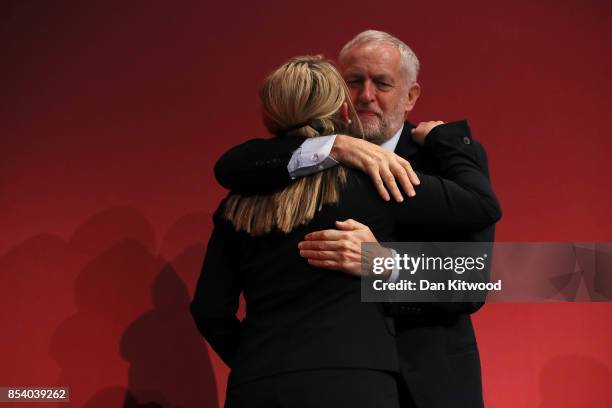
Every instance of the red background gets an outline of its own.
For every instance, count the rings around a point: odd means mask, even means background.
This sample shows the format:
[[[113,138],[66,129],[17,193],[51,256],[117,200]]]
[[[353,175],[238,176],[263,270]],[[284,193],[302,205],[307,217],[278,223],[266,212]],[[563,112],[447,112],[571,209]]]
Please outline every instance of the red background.
[[[391,32],[411,45],[421,60],[423,93],[412,116],[412,121],[469,119],[475,137],[481,140],[488,151],[493,182],[505,212],[496,232],[498,241],[612,241],[610,162],[612,142],[608,122],[612,97],[611,73],[612,7],[607,1],[487,2],[333,2],[316,0],[299,5],[281,1],[235,2],[28,2],[4,3],[0,18],[1,80],[0,133],[0,385],[70,385],[74,407],[120,407],[127,390],[142,403],[155,400],[162,406],[214,406],[223,402],[227,370],[196,333],[186,312],[210,232],[210,217],[225,191],[215,183],[211,169],[217,157],[232,145],[265,132],[259,120],[257,88],[265,74],[291,56],[318,52],[333,58],[344,43],[358,32],[371,27]],[[489,407],[611,407],[612,361],[612,304],[491,304],[474,316],[482,357],[485,397]]]

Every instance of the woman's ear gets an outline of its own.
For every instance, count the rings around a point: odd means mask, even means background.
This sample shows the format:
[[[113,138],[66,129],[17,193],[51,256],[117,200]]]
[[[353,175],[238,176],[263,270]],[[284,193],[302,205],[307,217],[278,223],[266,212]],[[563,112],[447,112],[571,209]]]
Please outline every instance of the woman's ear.
[[[349,114],[348,103],[346,102],[344,102],[341,107],[340,110],[340,116],[343,122],[347,123],[345,124],[350,124],[350,118]]]

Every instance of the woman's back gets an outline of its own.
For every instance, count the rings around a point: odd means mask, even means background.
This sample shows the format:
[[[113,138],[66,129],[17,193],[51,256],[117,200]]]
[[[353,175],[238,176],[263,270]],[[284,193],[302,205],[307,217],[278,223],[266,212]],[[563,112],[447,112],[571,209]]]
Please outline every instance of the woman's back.
[[[397,365],[391,320],[384,317],[380,304],[361,302],[361,283],[359,279],[340,272],[312,267],[299,253],[298,244],[308,233],[335,227],[335,221],[351,218],[368,224],[380,240],[393,240],[394,223],[384,210],[386,203],[381,200],[365,176],[355,170],[348,170],[346,182],[337,205],[325,205],[307,225],[296,228],[288,234],[274,233],[253,237],[243,232],[235,232],[229,222],[220,218],[221,210],[216,213],[215,221],[230,237],[227,258],[242,288],[246,304],[246,316],[243,322],[243,336],[232,367],[231,383],[241,382],[258,376],[281,372],[314,368],[345,367],[357,368],[361,367],[397,371]]]

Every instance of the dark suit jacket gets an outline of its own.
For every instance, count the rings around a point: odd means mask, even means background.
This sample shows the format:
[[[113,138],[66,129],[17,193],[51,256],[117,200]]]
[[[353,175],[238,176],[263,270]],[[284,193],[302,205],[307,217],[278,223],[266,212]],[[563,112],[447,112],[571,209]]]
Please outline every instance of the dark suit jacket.
[[[398,371],[398,352],[392,330],[381,311],[383,305],[360,302],[360,281],[342,273],[310,267],[299,255],[297,244],[307,232],[334,227],[335,220],[353,218],[369,226],[379,240],[418,239],[421,230],[476,231],[494,223],[501,215],[499,205],[482,168],[465,121],[436,127],[427,138],[425,148],[419,148],[438,168],[438,173],[448,179],[420,174],[421,182],[415,198],[399,203],[382,201],[366,176],[356,170],[349,170],[349,177],[338,204],[324,207],[310,223],[287,234],[272,234],[256,238],[237,232],[220,214],[223,204],[215,214],[215,228],[209,244],[202,272],[191,308],[196,324],[211,345],[231,368],[230,386],[256,378],[282,372],[315,368],[366,368]],[[235,315],[241,290],[247,303],[247,317],[240,323]],[[414,337],[416,342],[423,341],[425,332],[443,338],[450,333],[426,325],[426,330]],[[408,351],[419,355],[415,361],[428,358],[428,345]],[[273,158],[264,158],[263,166],[275,165]],[[406,330],[416,330],[408,321]],[[411,358],[399,357],[402,362]],[[468,340],[473,344],[473,333]]]
[[[394,304],[387,305],[387,312],[395,316],[397,332],[396,338],[403,376],[417,407],[484,407],[479,353],[470,315],[482,307],[483,303],[460,303]],[[440,174],[439,164],[426,149],[420,149],[412,140],[410,136],[411,124],[406,123],[395,152],[410,161],[414,169],[429,174]],[[460,230],[450,229],[442,232],[424,228],[413,241],[480,242],[494,242],[494,223],[478,231]],[[472,139],[464,139],[464,143],[469,143],[474,147],[468,151],[487,177],[489,177],[487,155],[481,144]],[[401,240],[409,241],[405,235],[400,234]]]

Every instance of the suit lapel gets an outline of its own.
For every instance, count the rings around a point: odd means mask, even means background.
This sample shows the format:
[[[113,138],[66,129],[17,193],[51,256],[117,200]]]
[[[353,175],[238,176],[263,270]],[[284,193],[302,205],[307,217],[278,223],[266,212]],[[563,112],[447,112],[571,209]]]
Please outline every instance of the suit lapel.
[[[419,151],[419,147],[412,139],[411,135],[411,131],[415,126],[409,122],[405,122],[403,129],[394,152],[400,156],[404,158],[409,159]]]

